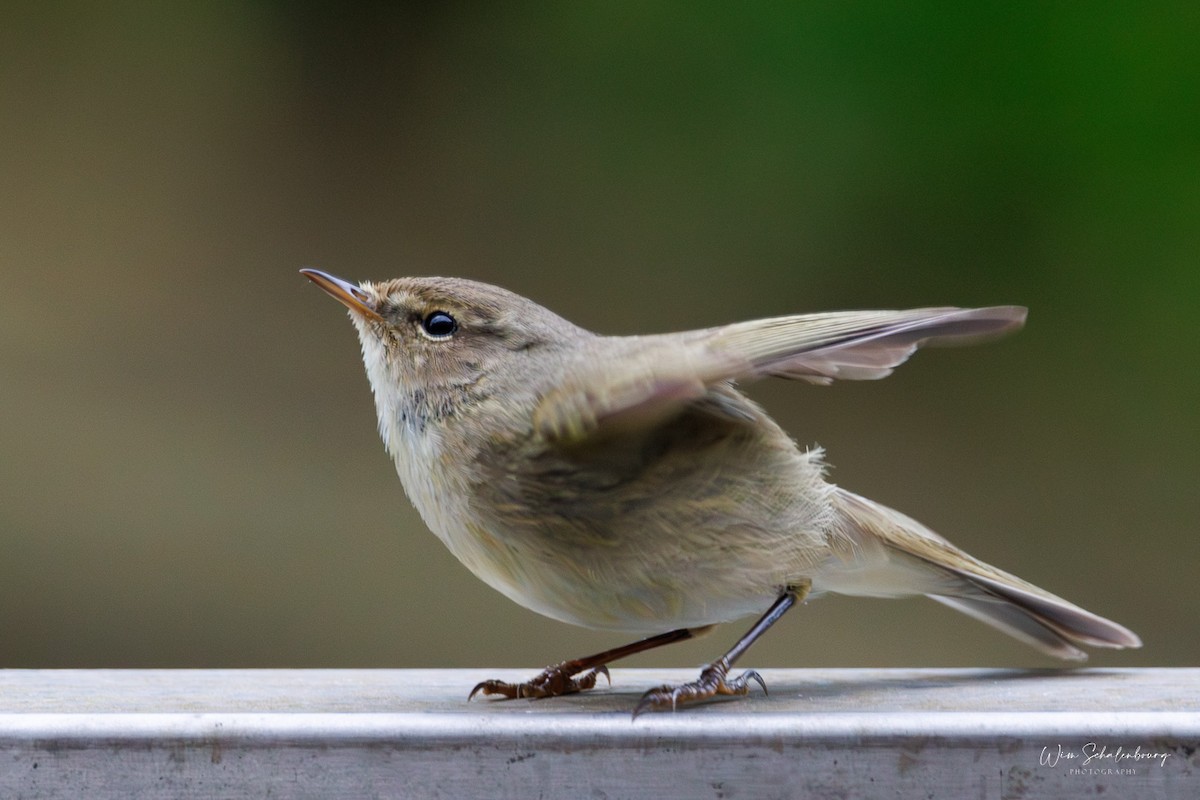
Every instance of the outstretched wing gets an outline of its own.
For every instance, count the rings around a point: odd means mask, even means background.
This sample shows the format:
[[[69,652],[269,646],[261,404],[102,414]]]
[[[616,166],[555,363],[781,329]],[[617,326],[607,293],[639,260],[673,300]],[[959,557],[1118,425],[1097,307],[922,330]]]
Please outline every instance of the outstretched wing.
[[[711,347],[714,351],[734,353],[743,358],[749,369],[749,374],[728,377],[743,378],[766,374],[826,384],[835,379],[868,380],[886,377],[921,345],[970,344],[1015,330],[1025,323],[1026,309],[1012,305],[978,309],[932,308],[903,311],[874,311],[840,312],[783,317],[736,324],[712,330]]]
[[[770,318],[693,332],[622,339],[622,358],[612,359],[612,339],[596,341],[606,348],[605,359],[585,360],[574,374],[566,375],[561,386],[543,398],[535,413],[535,427],[545,436],[558,441],[577,442],[597,432],[617,431],[650,424],[672,415],[688,403],[706,396],[714,383],[774,376],[825,384],[835,380],[871,380],[887,376],[920,346],[966,344],[992,338],[1017,329],[1025,322],[1026,309],[1013,305],[977,309],[931,308],[902,311],[837,312]]]

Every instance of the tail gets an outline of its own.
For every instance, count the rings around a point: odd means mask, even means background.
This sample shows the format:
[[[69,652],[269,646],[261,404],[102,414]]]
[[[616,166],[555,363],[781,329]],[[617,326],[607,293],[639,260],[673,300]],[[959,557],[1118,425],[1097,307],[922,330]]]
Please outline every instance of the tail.
[[[1111,648],[1140,648],[1141,639],[1125,627],[1087,611],[1014,576],[978,560],[910,518],[838,487],[832,496],[837,518],[833,545],[836,557],[824,579],[814,582],[814,589],[866,596],[898,596],[923,594],[992,626],[1054,657],[1069,660],[1086,660],[1087,654],[1076,645]]]

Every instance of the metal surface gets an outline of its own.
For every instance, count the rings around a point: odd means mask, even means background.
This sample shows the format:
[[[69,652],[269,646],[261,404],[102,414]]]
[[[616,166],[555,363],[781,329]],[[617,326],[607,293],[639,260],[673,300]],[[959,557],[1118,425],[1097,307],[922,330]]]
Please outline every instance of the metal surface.
[[[762,670],[772,695],[629,719],[640,693],[655,685],[695,677],[690,670],[613,670],[613,688],[576,696],[538,701],[465,701],[467,691],[482,678],[522,679],[532,670],[0,671],[0,797],[465,797],[518,798],[567,796],[684,798],[785,797],[1180,797],[1200,797],[1200,669],[1035,671],[989,670]]]

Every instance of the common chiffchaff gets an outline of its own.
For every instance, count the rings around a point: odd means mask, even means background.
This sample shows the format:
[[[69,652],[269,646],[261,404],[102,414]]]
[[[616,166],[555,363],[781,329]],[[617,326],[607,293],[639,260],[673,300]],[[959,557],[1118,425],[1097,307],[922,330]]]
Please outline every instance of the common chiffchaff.
[[[795,602],[827,592],[876,597],[929,596],[1060,659],[1083,660],[1079,645],[1120,648],[1141,646],[1133,632],[974,558],[918,522],[826,481],[820,449],[803,450],[761,409],[733,385],[770,375],[816,383],[883,378],[923,344],[964,344],[1019,329],[1027,312],[1018,306],[839,312],[778,317],[687,332],[610,338],[582,329],[528,299],[491,285],[452,278],[407,278],[357,285],[313,269],[302,273],[350,309],[374,397],[381,434],[408,496],[432,531],[477,577],[521,605],[557,620],[593,628],[652,635],[630,645],[553,665],[525,684],[485,681],[471,691],[514,697],[543,697],[590,689],[612,660],[700,634],[720,622],[762,614],[752,630],[690,683],[653,689],[644,695],[634,714],[725,694],[745,694],[756,673],[728,676],[732,663]]]

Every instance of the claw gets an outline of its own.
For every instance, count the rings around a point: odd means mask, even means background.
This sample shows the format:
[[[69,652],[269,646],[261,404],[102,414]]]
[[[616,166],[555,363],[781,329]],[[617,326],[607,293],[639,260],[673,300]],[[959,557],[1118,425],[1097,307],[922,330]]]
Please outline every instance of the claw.
[[[664,685],[650,690],[645,693],[635,708],[633,714],[634,719],[646,711],[664,709],[668,706],[674,712],[680,703],[688,703],[706,700],[718,695],[745,695],[749,693],[749,683],[752,679],[767,693],[766,685],[760,674],[753,670],[748,670],[736,678],[726,681],[728,666],[722,658],[705,668],[697,680],[677,686]]]
[[[503,693],[502,687],[511,686],[495,680],[486,680],[477,684],[471,691],[468,696],[468,703],[478,692],[483,691],[485,695],[496,693]]]
[[[574,677],[579,668],[572,668],[572,662],[565,662],[548,668],[527,682],[515,684],[493,679],[482,681],[474,687],[468,696],[468,702],[478,693],[482,692],[483,696],[500,695],[508,699],[523,698],[542,698],[559,696],[588,690],[594,687],[599,676],[603,675],[611,687],[611,676],[605,664],[595,667],[580,677]]]
[[[749,680],[754,680],[761,688],[765,695],[769,695],[766,683],[759,673],[754,670],[747,670],[731,683],[734,685],[746,685]]]
[[[591,679],[591,684],[586,688],[591,688],[595,683],[596,678],[600,673],[605,677],[608,684],[611,688],[612,683],[611,676],[606,665],[600,665],[591,671],[587,677],[583,680]]]

